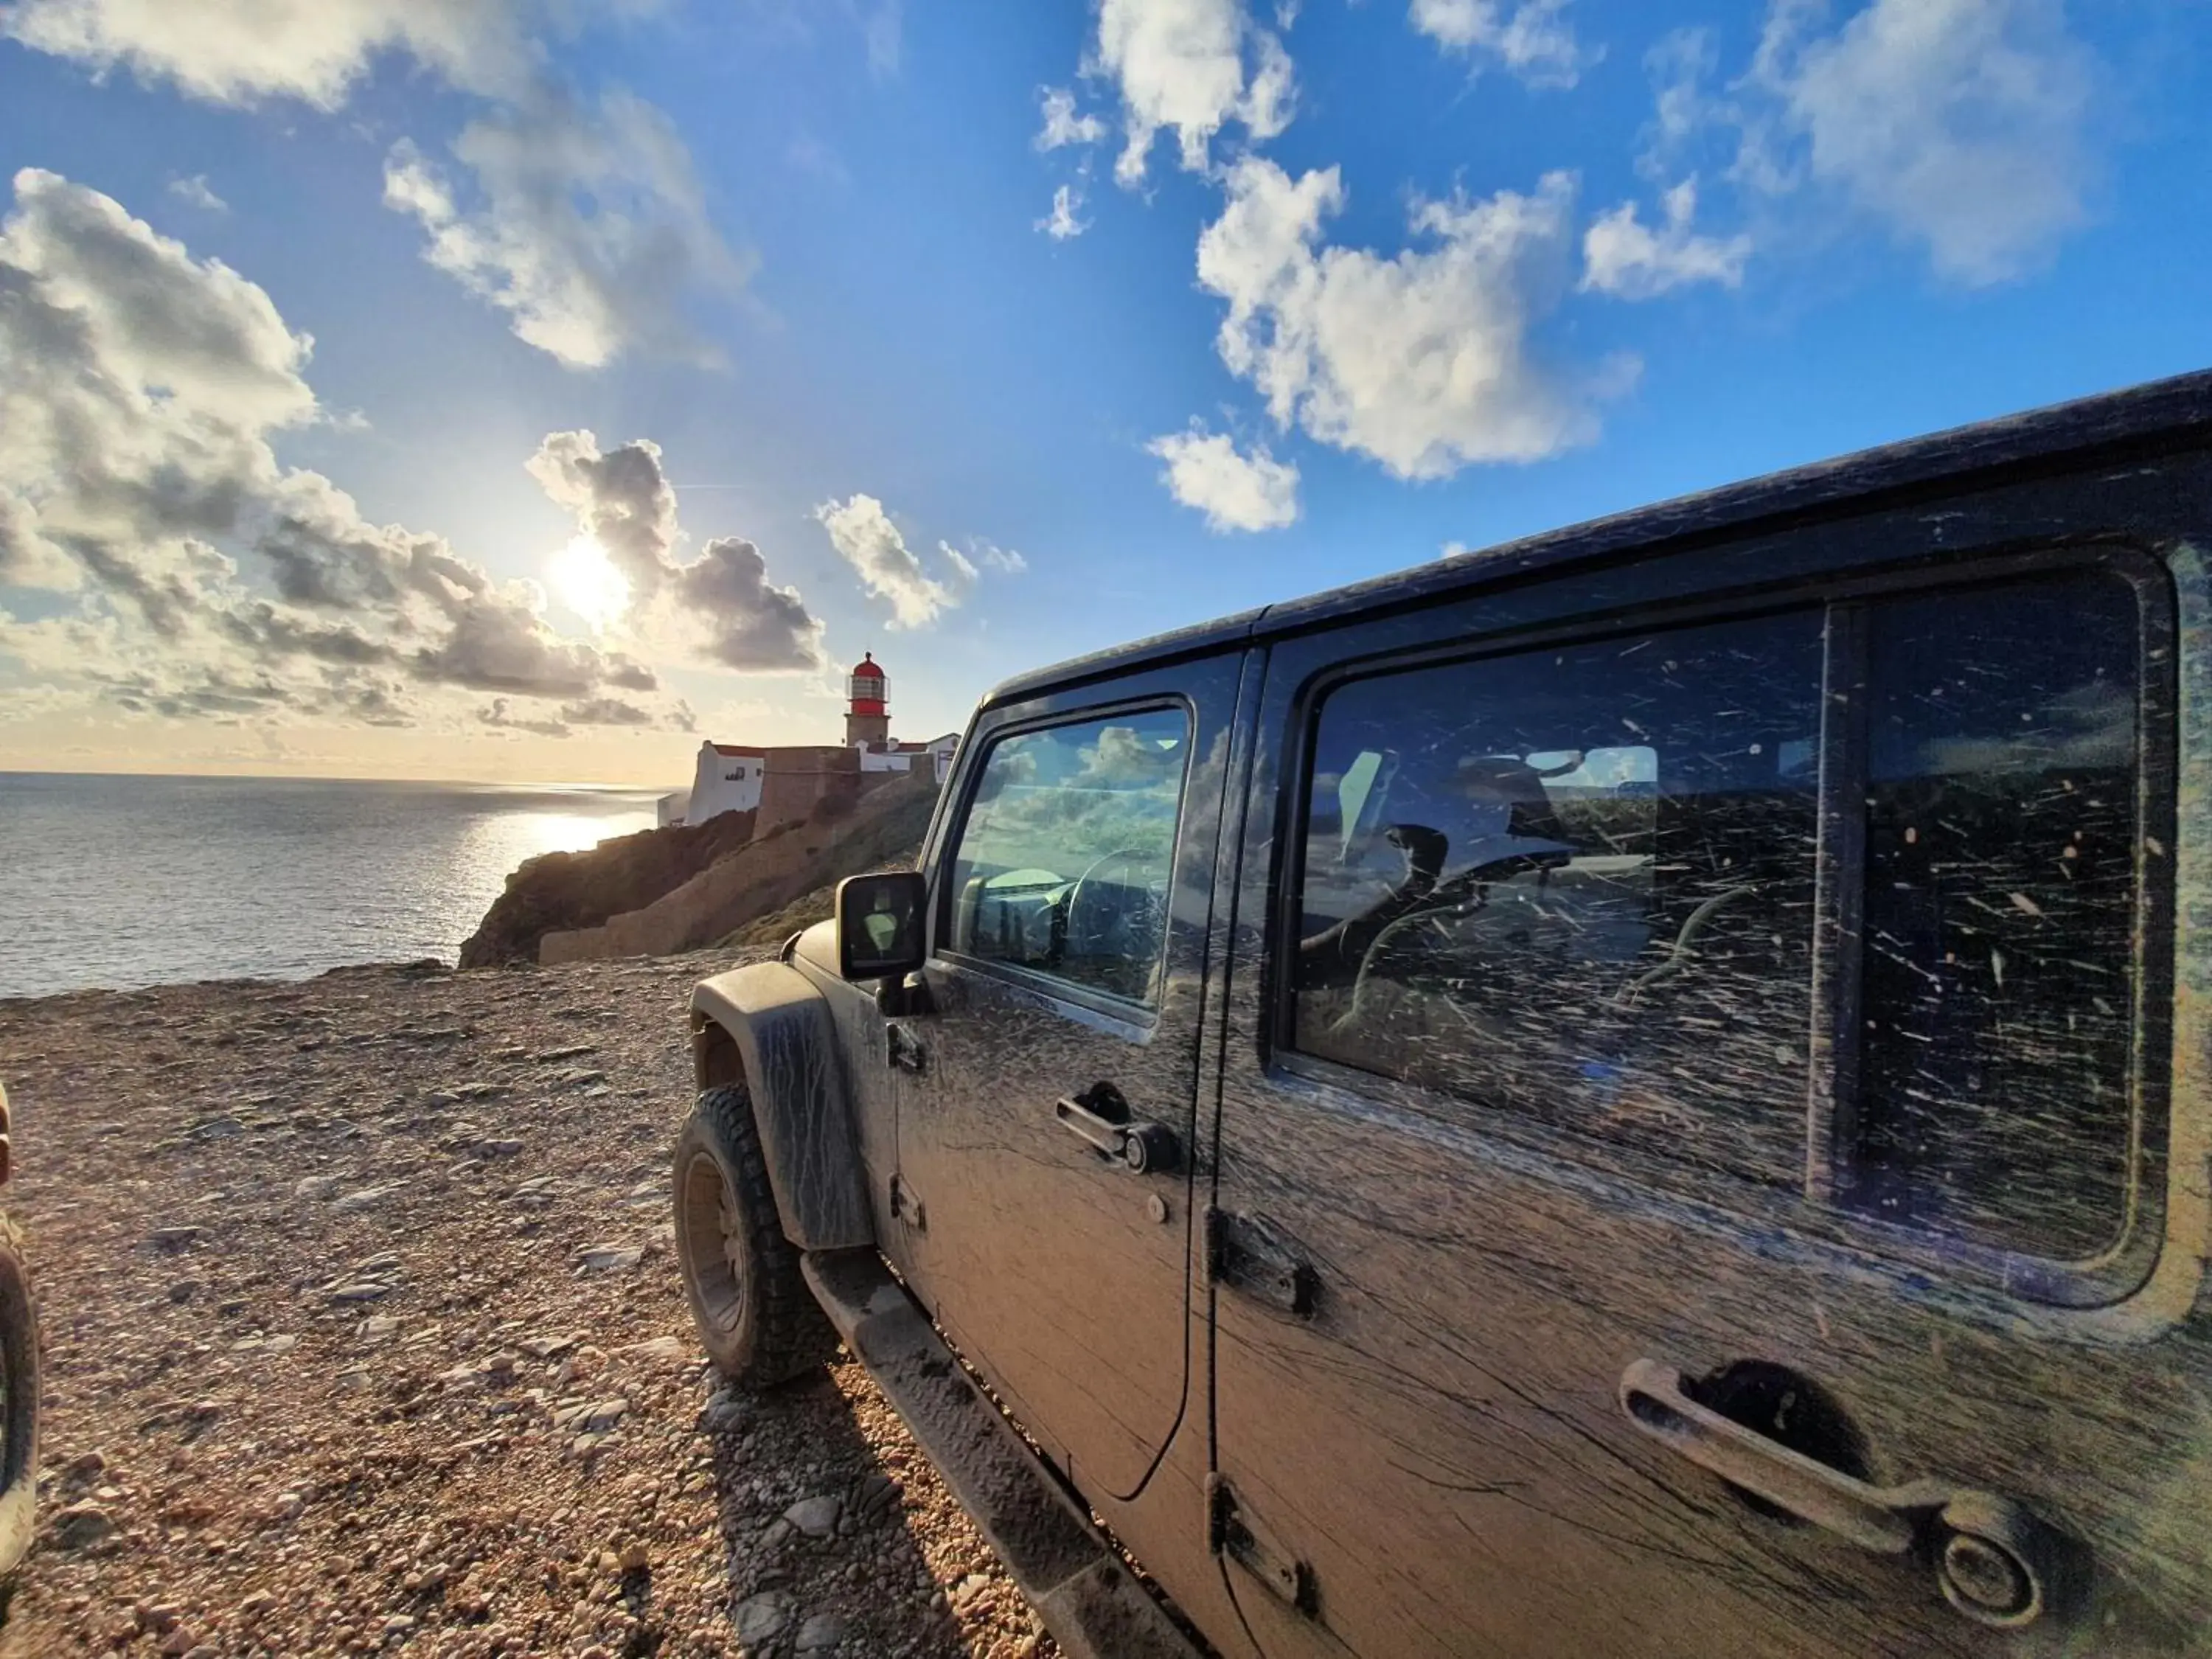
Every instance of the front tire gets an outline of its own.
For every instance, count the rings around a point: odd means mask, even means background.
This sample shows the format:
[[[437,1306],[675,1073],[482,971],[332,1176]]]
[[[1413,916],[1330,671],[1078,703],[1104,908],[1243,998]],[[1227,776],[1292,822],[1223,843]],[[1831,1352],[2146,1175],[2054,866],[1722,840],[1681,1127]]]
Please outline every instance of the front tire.
[[[0,1579],[13,1572],[28,1549],[35,1530],[40,1358],[36,1310],[21,1230],[0,1215]]]
[[[718,1370],[738,1385],[755,1391],[772,1388],[825,1362],[837,1339],[803,1280],[798,1251],[784,1237],[746,1087],[739,1084],[705,1090],[677,1139],[673,1170],[676,1243],[685,1291],[702,1346]]]

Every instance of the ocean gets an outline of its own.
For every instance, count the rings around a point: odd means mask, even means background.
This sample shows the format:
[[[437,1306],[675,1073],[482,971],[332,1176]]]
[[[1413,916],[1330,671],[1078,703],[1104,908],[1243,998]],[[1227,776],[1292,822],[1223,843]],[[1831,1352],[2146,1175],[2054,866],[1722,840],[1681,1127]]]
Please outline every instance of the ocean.
[[[576,849],[653,825],[655,792],[593,788],[204,777],[145,777],[0,773],[0,997],[234,977],[304,978],[344,963],[439,957],[449,963],[522,860],[546,851]]]

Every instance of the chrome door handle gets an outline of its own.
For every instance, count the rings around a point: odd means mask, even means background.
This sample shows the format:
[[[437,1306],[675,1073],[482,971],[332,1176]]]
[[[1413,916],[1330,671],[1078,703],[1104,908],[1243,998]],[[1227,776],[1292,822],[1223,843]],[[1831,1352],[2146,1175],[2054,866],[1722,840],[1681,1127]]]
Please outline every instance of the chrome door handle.
[[[1902,1554],[1926,1544],[1946,1600],[1969,1620],[2000,1628],[2024,1627],[2058,1605],[2076,1599],[2087,1561],[2080,1547],[2010,1500],[1932,1478],[1879,1487],[1797,1452],[1698,1402],[1685,1391],[1680,1371],[1649,1358],[1630,1364],[1620,1382],[1620,1401],[1633,1426],[1680,1455],[1787,1512],[1878,1553]]]
[[[1055,1103],[1054,1115],[1062,1124],[1103,1154],[1137,1174],[1160,1172],[1174,1169],[1180,1150],[1173,1131],[1157,1123],[1126,1121],[1127,1107],[1109,1085],[1101,1085],[1083,1097],[1063,1097]],[[1101,1115],[1094,1107],[1107,1103],[1120,1108],[1122,1121]]]

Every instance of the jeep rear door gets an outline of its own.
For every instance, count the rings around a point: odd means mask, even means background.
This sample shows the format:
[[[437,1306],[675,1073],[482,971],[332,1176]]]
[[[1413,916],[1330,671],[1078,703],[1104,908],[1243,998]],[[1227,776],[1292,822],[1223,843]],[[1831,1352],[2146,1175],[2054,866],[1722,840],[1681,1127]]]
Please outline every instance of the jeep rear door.
[[[914,1289],[1060,1469],[1099,1500],[1139,1491],[1184,1413],[1188,1351],[1191,1139],[1213,857],[1242,653],[1231,653],[986,709],[972,730],[932,848],[932,953],[921,974],[928,1010],[897,1020],[901,1261]]]
[[[2176,921],[2176,896],[2212,892],[2212,702],[2204,471],[2194,459],[1903,507],[1293,636],[1272,646],[1239,890],[1212,1248],[1220,1556],[1231,1591],[1268,1656],[1834,1656],[2199,1650],[2212,1622],[2212,1370],[2197,1300],[2206,1241],[2203,941]]]

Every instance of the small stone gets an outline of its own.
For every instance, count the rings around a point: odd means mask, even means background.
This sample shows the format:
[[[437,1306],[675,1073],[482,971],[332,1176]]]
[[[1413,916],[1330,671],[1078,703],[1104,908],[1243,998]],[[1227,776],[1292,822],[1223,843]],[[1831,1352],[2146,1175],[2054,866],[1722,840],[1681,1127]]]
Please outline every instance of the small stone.
[[[342,1183],[341,1177],[335,1176],[311,1176],[301,1179],[295,1184],[295,1196],[304,1199],[319,1200],[329,1199],[334,1195]]]
[[[334,1208],[341,1212],[361,1212],[378,1206],[399,1188],[392,1186],[362,1188],[342,1195],[336,1201]]]
[[[89,1501],[67,1506],[56,1514],[51,1528],[56,1547],[67,1550],[80,1549],[106,1539],[114,1533],[116,1525],[106,1511]]]
[[[413,1616],[402,1613],[396,1613],[387,1616],[383,1624],[383,1632],[387,1639],[394,1637],[405,1635],[414,1630],[416,1621]]]
[[[481,1159],[503,1158],[515,1157],[524,1149],[524,1142],[517,1139],[495,1139],[477,1141],[471,1150],[474,1156]]]
[[[367,1391],[372,1386],[369,1374],[364,1367],[354,1367],[340,1371],[336,1378],[342,1386],[356,1392]]]
[[[173,1303],[181,1304],[190,1301],[205,1286],[203,1280],[188,1278],[173,1281],[166,1287],[167,1298]]]
[[[615,1428],[628,1410],[629,1401],[625,1399],[616,1398],[602,1401],[590,1407],[583,1420],[583,1427],[587,1432],[603,1433]]]
[[[400,1322],[397,1318],[386,1316],[376,1316],[364,1322],[361,1333],[363,1342],[380,1344],[392,1340],[398,1332]]]
[[[650,1559],[648,1547],[643,1540],[630,1540],[623,1545],[617,1555],[617,1562],[622,1571],[629,1572],[644,1571],[648,1566]]]
[[[711,1401],[702,1414],[701,1426],[704,1432],[715,1435],[732,1433],[744,1427],[750,1420],[752,1408],[749,1402],[735,1396],[722,1395]]]
[[[160,1654],[177,1659],[200,1645],[193,1633],[186,1629],[179,1627],[171,1632],[159,1644],[157,1650]]]
[[[643,1257],[642,1248],[601,1245],[586,1248],[579,1252],[578,1259],[584,1270],[592,1272],[608,1271],[629,1272],[638,1267]]]
[[[245,1125],[234,1117],[220,1116],[194,1125],[185,1132],[188,1138],[198,1140],[213,1140],[234,1138],[245,1133]]]
[[[107,1463],[103,1454],[97,1450],[88,1450],[72,1458],[61,1470],[61,1477],[66,1482],[77,1485],[88,1484],[106,1470]]]
[[[833,1537],[841,1506],[840,1500],[835,1496],[819,1495],[801,1500],[786,1511],[783,1518],[808,1537],[819,1540]]]
[[[390,1294],[396,1287],[388,1282],[368,1280],[341,1284],[328,1292],[328,1300],[333,1303],[357,1303],[378,1300]]]
[[[951,1589],[950,1599],[955,1606],[964,1607],[975,1600],[990,1586],[992,1581],[988,1575],[978,1572],[970,1572]]]
[[[289,1352],[297,1346],[298,1338],[295,1334],[284,1334],[270,1337],[262,1344],[262,1352],[272,1354],[282,1354]]]
[[[149,1237],[149,1242],[157,1249],[171,1253],[179,1252],[189,1249],[207,1237],[208,1231],[205,1227],[195,1225],[173,1225],[155,1229]]]
[[[844,1620],[833,1613],[820,1613],[811,1616],[801,1625],[794,1641],[794,1650],[799,1652],[815,1652],[834,1649],[842,1641],[845,1632]]]
[[[748,1646],[766,1643],[780,1634],[788,1624],[791,1613],[791,1597],[785,1591],[771,1589],[750,1597],[738,1604],[734,1611],[735,1633],[740,1644]]]
[[[677,1364],[686,1362],[693,1357],[691,1350],[683,1339],[674,1336],[662,1336],[617,1348],[616,1354],[656,1364]]]

